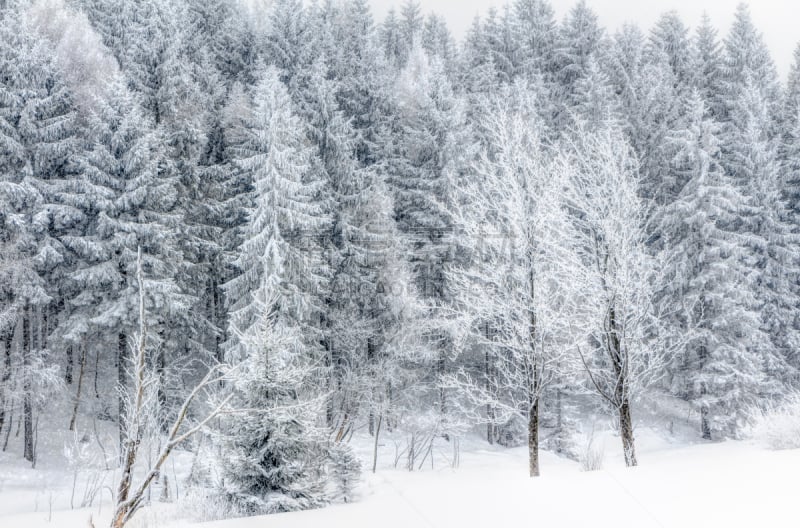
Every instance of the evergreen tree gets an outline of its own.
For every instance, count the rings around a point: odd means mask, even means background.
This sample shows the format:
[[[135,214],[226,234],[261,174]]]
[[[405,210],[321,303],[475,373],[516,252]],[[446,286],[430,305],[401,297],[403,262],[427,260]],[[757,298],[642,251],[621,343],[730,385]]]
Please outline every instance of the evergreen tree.
[[[745,422],[748,407],[764,389],[766,360],[762,346],[770,340],[762,330],[759,303],[752,288],[758,279],[754,271],[748,236],[741,232],[742,219],[747,217],[753,209],[749,199],[738,190],[720,164],[720,129],[710,118],[699,92],[695,91],[689,103],[687,127],[675,133],[671,140],[676,153],[672,164],[690,179],[677,199],[666,207],[661,218],[667,238],[665,242],[668,255],[661,301],[669,307],[664,310],[677,336],[689,336],[684,348],[671,361],[672,392],[689,400],[700,412],[703,438],[739,435]]]
[[[429,57],[435,57],[445,65],[445,69],[448,73],[448,79],[453,75],[454,63],[456,56],[456,51],[453,39],[447,27],[446,21],[440,16],[432,14],[427,17],[420,37],[420,43],[425,50]]]
[[[785,108],[786,124],[784,128],[784,137],[782,145],[782,159],[785,177],[783,197],[788,206],[788,221],[792,226],[795,233],[800,232],[800,102],[800,46],[795,53],[795,60],[790,70],[785,101]]]
[[[254,31],[246,19],[243,11],[237,4],[212,0],[189,0],[187,8],[189,12],[187,16],[191,27],[187,33],[194,42],[192,46],[196,49],[207,46],[212,63],[228,83],[237,82],[252,82],[253,69],[258,52],[256,48]]]
[[[488,45],[488,40],[484,25],[479,17],[476,17],[469,29],[462,45],[459,57],[459,69],[457,77],[457,85],[465,92],[474,98],[475,94],[484,94],[495,90],[498,84],[497,75]]]
[[[159,103],[158,93],[162,83],[171,72],[164,71],[161,67],[171,49],[179,45],[180,39],[175,37],[180,35],[177,5],[170,1],[163,2],[148,0],[134,3],[116,0],[109,2],[94,0],[87,0],[87,15],[105,43],[117,59],[128,83],[129,88],[141,95],[144,108],[150,113],[156,124],[161,123],[161,113],[170,109]]]
[[[698,27],[694,36],[693,48],[693,65],[695,73],[695,85],[699,90],[713,116],[718,119],[722,116],[721,103],[721,86],[722,56],[716,30],[712,25],[711,21],[707,14],[704,14],[701,23]]]
[[[253,196],[242,241],[235,264],[240,272],[224,286],[230,303],[231,328],[228,345],[232,357],[243,357],[241,336],[246,336],[255,323],[260,305],[266,301],[265,292],[274,292],[282,323],[297,331],[309,331],[312,318],[320,309],[313,304],[313,293],[320,287],[319,256],[315,237],[326,221],[314,200],[319,182],[308,180],[311,154],[303,134],[303,125],[293,112],[291,100],[286,89],[280,82],[278,70],[272,67],[266,69],[252,96],[252,108],[242,121],[242,129],[236,132],[236,143],[230,147],[237,164],[252,182]],[[306,353],[311,353],[319,337],[311,332],[304,334]]]
[[[558,131],[570,124],[570,113],[576,106],[585,105],[590,92],[608,90],[608,81],[600,78],[606,75],[600,64],[601,58],[598,53],[600,42],[603,37],[603,31],[598,24],[597,16],[588,6],[585,1],[581,0],[570,11],[560,27],[555,46],[555,74],[556,86],[552,89],[556,110],[554,125]],[[610,92],[603,95],[607,102],[611,103]],[[600,106],[607,106],[605,101]]]
[[[429,62],[421,49],[416,47],[398,82],[399,133],[388,169],[395,196],[394,202],[397,227],[406,240],[409,266],[418,291],[429,302],[432,309],[450,302],[451,295],[445,275],[455,256],[451,234],[453,226],[450,208],[455,199],[458,182],[465,176],[472,154],[471,137],[465,123],[464,105],[453,93],[439,64]],[[436,351],[435,379],[441,379],[447,368],[447,336],[437,331],[431,344]],[[442,391],[439,397],[442,412],[446,411],[446,396]]]
[[[223,497],[239,514],[260,515],[316,508],[329,502],[325,488],[327,448],[325,434],[314,425],[320,409],[311,387],[314,379],[313,364],[297,347],[302,338],[297,329],[281,323],[282,318],[274,309],[273,298],[266,288],[269,277],[265,275],[260,291],[266,295],[255,311],[253,323],[245,335],[241,335],[237,376],[231,390],[235,407],[249,410],[224,421],[218,433],[219,461],[219,485]]]
[[[185,317],[195,299],[183,294],[176,283],[183,258],[175,239],[182,218],[175,211],[178,198],[174,178],[158,172],[155,139],[151,131],[152,122],[144,115],[133,96],[120,80],[110,85],[108,98],[98,102],[98,108],[90,122],[92,148],[81,155],[80,165],[88,186],[90,199],[83,205],[90,220],[81,236],[70,239],[70,246],[81,258],[84,264],[71,275],[77,295],[69,301],[75,310],[68,324],[76,332],[85,332],[87,341],[99,345],[116,344],[117,352],[114,362],[118,369],[118,381],[124,388],[127,377],[128,338],[135,329],[138,289],[134,271],[139,246],[143,252],[143,264],[147,277],[148,324],[164,337],[168,325]],[[121,412],[125,400],[121,394],[119,403]],[[159,373],[166,375],[161,364]]]
[[[689,37],[689,30],[683,23],[676,11],[670,11],[660,17],[650,34],[648,50],[652,62],[665,60],[672,72],[678,93],[683,92],[690,86],[694,73],[692,61],[691,44]]]
[[[549,78],[553,75],[556,42],[557,36],[557,28],[552,7],[546,0],[516,0],[513,5],[515,37],[520,47],[520,66],[525,75],[529,78],[544,74]]]
[[[617,126],[620,122],[619,102],[610,83],[609,78],[594,59],[589,59],[582,76],[575,83],[572,97],[573,105],[571,109],[577,119],[594,128],[605,128]]]
[[[484,33],[487,47],[498,81],[505,84],[512,83],[520,73],[520,45],[514,30],[514,15],[510,6],[506,5],[500,14],[492,8],[489,12],[484,24]]]
[[[753,23],[747,4],[742,3],[737,6],[734,23],[724,43],[724,53],[721,80],[721,96],[723,103],[723,122],[730,120],[734,105],[741,95],[748,78],[767,106],[772,123],[767,131],[771,138],[777,133],[776,126],[779,120],[778,106],[781,100],[780,87],[776,69],[762,36]]]
[[[673,45],[662,41],[675,40],[683,43],[683,34],[679,27],[676,35],[670,36],[672,18],[668,16],[663,22],[666,27],[652,36],[649,44],[645,42],[644,37],[636,27],[627,26],[615,36],[613,51],[608,59],[611,81],[620,97],[620,107],[624,129],[641,162],[642,179],[640,192],[646,198],[662,204],[673,199],[682,182],[670,173],[666,137],[679,125],[682,100],[682,94],[689,88],[679,82],[671,64],[671,57],[663,48]]]
[[[58,323],[53,312],[69,292],[65,277],[76,266],[76,260],[64,243],[67,237],[80,230],[85,219],[79,207],[83,200],[84,186],[74,180],[74,159],[78,146],[76,116],[70,94],[52,60],[52,52],[47,43],[34,39],[32,30],[23,18],[12,13],[0,19],[0,62],[4,66],[0,81],[0,198],[4,232],[3,241],[26,270],[15,270],[11,276],[22,281],[10,286],[8,292],[13,308],[7,316],[16,316],[4,330],[6,362],[10,361],[10,351],[15,327],[19,328],[20,363],[19,368],[22,410],[24,458],[35,465],[34,425],[37,413],[49,394],[47,385],[55,366],[50,354],[61,346],[52,340]]]
[[[379,29],[379,40],[386,58],[391,63],[395,66],[401,62],[407,52],[403,36],[401,32],[400,25],[395,9],[391,8]]]
[[[795,308],[798,302],[796,290],[798,268],[795,250],[797,240],[787,222],[788,210],[782,195],[783,186],[777,141],[771,138],[772,117],[769,113],[769,103],[763,97],[757,82],[746,77],[740,95],[731,108],[725,136],[726,166],[735,184],[751,200],[752,214],[739,228],[739,232],[747,236],[747,242],[758,277],[753,289],[762,317],[762,329],[771,341],[762,344],[757,350],[763,356],[772,386],[761,391],[766,395],[777,396],[783,393],[779,380],[795,379],[796,373],[785,364],[786,357],[794,356],[799,337],[795,329]]]
[[[585,0],[581,0],[570,11],[560,28],[555,53],[557,60],[557,78],[568,98],[572,88],[579,79],[585,77],[590,61],[597,60],[598,47],[603,37],[603,31],[599,25],[597,16],[587,4]]]
[[[312,61],[308,44],[313,38],[310,32],[307,18],[301,0],[279,0],[271,4],[265,38],[265,57],[269,64],[277,68],[281,74],[281,80],[289,87],[290,93],[298,89],[298,75],[309,67]]]

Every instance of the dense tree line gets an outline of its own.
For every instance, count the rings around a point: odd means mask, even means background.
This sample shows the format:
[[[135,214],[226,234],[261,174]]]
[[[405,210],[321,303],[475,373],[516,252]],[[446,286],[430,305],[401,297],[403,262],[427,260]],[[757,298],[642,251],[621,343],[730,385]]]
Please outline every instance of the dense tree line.
[[[242,408],[267,410],[217,419],[207,432],[220,470],[207,477],[239,510],[250,513],[309,508],[349,493],[357,463],[344,446],[356,432],[403,434],[405,467],[416,469],[441,445],[480,425],[489,443],[530,446],[532,475],[538,475],[540,445],[574,457],[572,438],[586,408],[609,413],[622,439],[626,462],[635,466],[634,408],[643,397],[672,397],[691,405],[698,432],[706,440],[740,436],[753,403],[778,400],[799,386],[800,50],[784,85],[745,4],[738,7],[731,32],[721,39],[707,18],[694,30],[670,11],[647,33],[630,24],[610,34],[583,0],[560,22],[546,0],[516,0],[477,19],[458,43],[442,20],[411,1],[376,22],[365,0],[275,0],[264,10],[217,0],[9,0],[0,12],[0,445],[21,425],[25,459],[35,461],[37,418],[53,399],[69,404],[64,427],[81,428],[83,416],[118,422],[122,447],[132,337],[139,327],[139,285],[144,284],[149,365],[155,374],[159,416],[166,420],[180,408],[188,387],[219,362],[241,369],[237,381],[218,387]],[[336,493],[327,486],[331,476],[342,485]],[[135,277],[139,250],[143,279]]]

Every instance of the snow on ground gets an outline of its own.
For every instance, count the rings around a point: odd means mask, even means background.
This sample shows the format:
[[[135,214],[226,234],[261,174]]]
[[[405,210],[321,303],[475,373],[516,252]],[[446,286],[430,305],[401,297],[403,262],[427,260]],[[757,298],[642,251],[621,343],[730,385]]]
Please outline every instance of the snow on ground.
[[[668,433],[639,428],[638,433],[640,468],[624,468],[618,438],[607,432],[595,439],[606,453],[602,471],[581,472],[578,463],[544,452],[542,462],[543,477],[528,479],[526,449],[491,448],[476,437],[465,441],[461,447],[461,466],[454,470],[447,462],[452,449],[442,439],[434,469],[411,472],[393,468],[395,444],[389,439],[382,443],[380,468],[377,474],[365,473],[357,502],[314,511],[196,524],[187,519],[196,514],[197,505],[161,504],[141,512],[131,528],[281,528],[324,528],[489,527],[612,527],[616,528],[798,526],[796,506],[800,451],[767,451],[753,442],[693,443],[671,437]],[[106,527],[110,510],[107,497],[98,511],[98,503],[91,509],[68,509],[72,477],[68,470],[58,469],[58,457],[55,452],[41,462],[38,470],[29,470],[15,453],[0,454],[0,528],[86,528],[91,514],[97,528]],[[369,458],[369,438],[355,441],[365,461]],[[188,455],[183,454],[175,471],[179,476],[188,465]]]
[[[617,437],[604,437],[606,461],[604,470],[588,473],[580,472],[576,463],[545,453],[542,462],[543,477],[531,479],[526,476],[526,448],[505,451],[485,450],[463,453],[461,467],[456,471],[449,469],[421,472],[385,471],[366,477],[360,502],[321,510],[272,516],[268,520],[256,518],[203,524],[201,528],[301,528],[323,526],[327,528],[480,527],[613,527],[617,528],[797,526],[797,475],[800,470],[800,451],[766,451],[748,442],[734,442],[677,446],[668,444],[649,431],[639,431],[641,467],[633,469],[624,468]]]

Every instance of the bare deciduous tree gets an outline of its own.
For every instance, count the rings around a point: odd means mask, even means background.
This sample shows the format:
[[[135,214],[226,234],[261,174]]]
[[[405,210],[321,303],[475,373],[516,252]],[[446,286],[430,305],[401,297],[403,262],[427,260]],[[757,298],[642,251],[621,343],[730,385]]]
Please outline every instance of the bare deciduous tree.
[[[457,215],[464,240],[471,243],[472,259],[468,266],[454,273],[453,282],[460,293],[456,322],[461,328],[463,345],[485,349],[486,370],[482,380],[466,373],[453,379],[475,407],[487,408],[486,421],[502,424],[514,419],[527,423],[530,476],[539,476],[539,430],[542,393],[566,361],[570,339],[568,321],[574,311],[563,287],[576,263],[567,241],[570,224],[561,196],[564,183],[548,171],[548,153],[541,143],[538,121],[533,113],[535,103],[528,91],[523,91],[517,109],[502,102],[483,124],[491,143],[475,166],[476,178],[464,188],[464,199]]]
[[[570,283],[575,295],[582,300],[584,315],[573,319],[576,331],[587,336],[586,345],[578,345],[578,351],[593,388],[616,412],[627,466],[637,466],[631,407],[635,394],[661,376],[668,344],[659,331],[653,304],[653,286],[659,268],[656,261],[648,255],[645,245],[645,205],[638,195],[638,167],[630,148],[619,132],[611,128],[590,131],[578,125],[557,157],[552,169],[567,181],[566,198],[575,225],[576,245],[581,265],[573,271]]]
[[[115,499],[115,509],[111,524],[111,528],[123,528],[145,501],[148,488],[159,475],[162,467],[175,448],[201,430],[212,420],[223,413],[231,396],[226,397],[206,411],[198,421],[186,427],[190,407],[201,395],[227,377],[228,372],[224,365],[220,364],[211,367],[203,378],[185,398],[168,430],[166,438],[161,444],[156,456],[139,481],[134,483],[134,474],[143,440],[149,427],[159,427],[147,418],[156,415],[158,377],[156,373],[150,371],[147,364],[147,330],[145,312],[145,294],[141,248],[138,249],[137,278],[139,290],[139,330],[133,341],[134,352],[131,356],[131,372],[132,384],[129,404],[125,406],[126,413],[123,417],[127,434],[123,443],[122,468]]]

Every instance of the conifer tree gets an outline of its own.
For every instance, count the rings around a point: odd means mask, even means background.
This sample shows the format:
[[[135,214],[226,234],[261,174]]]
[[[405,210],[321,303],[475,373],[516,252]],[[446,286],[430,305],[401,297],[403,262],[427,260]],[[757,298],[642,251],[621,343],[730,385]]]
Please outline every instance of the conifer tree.
[[[454,200],[458,183],[465,175],[472,155],[471,137],[465,123],[464,106],[454,94],[439,64],[430,63],[420,47],[416,47],[400,77],[397,98],[401,115],[400,132],[389,166],[394,194],[395,217],[397,226],[407,245],[409,266],[418,291],[430,304],[431,309],[449,302],[451,295],[446,277],[446,271],[455,258],[452,236],[453,226],[450,207]],[[444,332],[436,332],[430,344],[436,351],[434,380],[441,379],[447,369],[448,338]],[[446,412],[446,394],[440,389],[439,402],[442,412]]]
[[[125,366],[129,351],[129,337],[134,329],[138,295],[138,287],[133,273],[138,247],[142,246],[144,267],[147,271],[148,324],[163,336],[169,323],[181,320],[188,312],[194,300],[179,289],[177,282],[182,259],[175,237],[181,218],[174,213],[177,200],[175,181],[167,175],[159,173],[156,162],[154,138],[149,121],[122,80],[117,79],[108,87],[108,97],[98,102],[96,111],[90,121],[92,148],[80,156],[80,168],[85,176],[89,199],[82,206],[90,220],[81,236],[70,239],[70,248],[81,257],[83,265],[69,276],[79,293],[68,302],[74,309],[68,324],[73,331],[84,333],[87,342],[114,346],[118,351],[113,359],[118,371],[118,381],[124,388],[127,377]],[[120,396],[120,411],[124,410],[124,398]]]
[[[704,438],[735,436],[741,432],[748,406],[764,388],[765,360],[763,344],[770,340],[763,332],[758,304],[753,288],[757,279],[748,245],[749,237],[737,228],[752,209],[750,201],[731,180],[720,164],[720,128],[710,117],[699,91],[695,91],[689,103],[686,127],[672,136],[671,141],[675,149],[673,165],[690,179],[676,200],[665,208],[661,219],[668,255],[661,300],[668,307],[662,310],[677,336],[689,336],[685,345],[669,364],[673,393],[690,400],[700,413],[700,429]]]
[[[695,79],[694,84],[699,90],[713,116],[718,119],[723,115],[720,105],[721,87],[722,57],[720,44],[717,36],[717,32],[707,14],[704,15],[697,29],[693,41],[693,62],[695,73]]]
[[[666,59],[667,64],[672,73],[678,93],[683,92],[690,86],[693,76],[693,70],[691,48],[688,29],[684,24],[676,11],[670,11],[660,17],[650,34],[648,50],[651,61],[656,62]]]
[[[560,28],[555,53],[558,63],[557,78],[567,96],[577,80],[585,76],[590,60],[598,60],[597,53],[600,42],[603,37],[603,31],[599,25],[597,15],[591,9],[584,0],[582,0],[571,9]]]
[[[516,0],[513,5],[515,36],[520,48],[520,68],[528,78],[543,74],[548,80],[552,82],[557,36],[557,28],[552,7],[546,0]]]
[[[252,183],[253,193],[244,234],[235,264],[240,272],[224,286],[230,303],[231,328],[228,345],[232,357],[242,357],[241,339],[257,321],[256,317],[267,291],[275,293],[283,324],[298,331],[309,331],[311,319],[318,311],[313,294],[319,286],[319,254],[315,237],[326,220],[314,200],[319,182],[309,180],[311,152],[306,143],[301,122],[293,112],[292,104],[286,89],[280,82],[278,70],[269,66],[252,94],[252,107],[242,121],[242,129],[237,131],[236,143],[230,147],[236,163]],[[303,335],[303,346],[306,353],[314,349],[320,337],[310,332]]]
[[[314,378],[314,362],[295,346],[303,337],[277,313],[275,300],[266,289],[270,278],[264,274],[261,292],[267,296],[258,302],[252,325],[239,338],[237,375],[231,388],[234,408],[247,410],[224,420],[217,436],[220,475],[217,483],[224,499],[237,513],[245,515],[261,515],[316,508],[325,505],[328,501],[325,485],[325,469],[327,454],[327,442],[323,431],[316,426],[320,403],[311,389]]]
[[[751,213],[743,218],[737,231],[746,236],[751,262],[757,275],[756,282],[752,285],[756,308],[761,312],[763,332],[769,337],[769,342],[760,344],[754,351],[762,356],[772,386],[763,386],[764,395],[777,396],[783,392],[779,381],[795,378],[796,374],[785,363],[786,358],[794,355],[798,340],[795,325],[796,289],[798,268],[795,250],[797,240],[787,222],[788,210],[781,191],[783,187],[777,140],[770,136],[774,121],[769,113],[769,102],[764,99],[757,82],[746,75],[739,97],[730,108],[725,137],[725,163],[733,182],[750,201]]]
[[[721,79],[721,97],[723,101],[723,122],[730,120],[733,107],[740,96],[748,79],[766,104],[772,123],[767,131],[771,139],[777,133],[778,107],[781,99],[780,88],[776,68],[761,34],[754,25],[747,4],[742,3],[737,6],[734,23],[724,42],[724,50]]]
[[[23,280],[9,289],[14,308],[9,315],[17,317],[5,331],[7,359],[14,332],[8,333],[9,328],[19,327],[20,366],[19,371],[21,391],[24,458],[36,466],[36,452],[34,430],[35,416],[49,394],[48,385],[58,368],[48,356],[62,345],[51,340],[58,322],[53,316],[53,306],[62,303],[68,291],[65,276],[76,265],[75,260],[64,244],[64,238],[80,229],[85,219],[77,205],[82,202],[84,189],[78,182],[73,183],[74,158],[78,145],[75,112],[70,94],[53,61],[49,43],[34,39],[32,30],[17,12],[0,18],[0,43],[3,72],[0,81],[0,180],[4,241],[21,264],[30,268],[15,272],[16,278]]]

